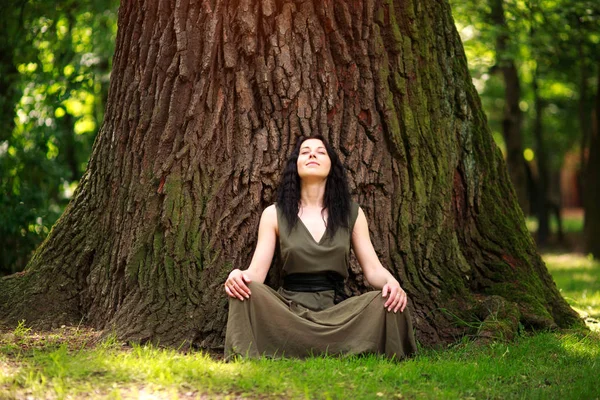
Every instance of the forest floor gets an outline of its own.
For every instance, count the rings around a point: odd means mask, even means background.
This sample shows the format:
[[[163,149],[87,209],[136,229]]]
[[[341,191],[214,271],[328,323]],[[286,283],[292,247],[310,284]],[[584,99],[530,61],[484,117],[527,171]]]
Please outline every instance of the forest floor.
[[[476,343],[468,337],[444,349],[421,349],[417,357],[398,363],[377,356],[359,357],[317,357],[304,360],[238,360],[226,362],[200,351],[184,352],[145,345],[129,345],[88,328],[71,326],[45,332],[34,331],[22,323],[15,328],[0,330],[0,399],[236,399],[240,398],[375,399],[477,399],[481,398],[500,399],[524,398],[557,399],[600,399],[598,376],[600,369],[600,262],[573,251],[580,226],[572,229],[567,230],[568,243],[544,249],[543,257],[557,285],[568,302],[585,319],[589,330],[569,330],[549,332],[521,332],[515,340],[484,345]]]

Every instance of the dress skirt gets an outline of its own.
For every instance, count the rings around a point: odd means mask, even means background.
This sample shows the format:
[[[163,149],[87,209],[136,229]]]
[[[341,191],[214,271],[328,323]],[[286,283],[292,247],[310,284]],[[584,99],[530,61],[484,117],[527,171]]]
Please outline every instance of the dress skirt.
[[[302,358],[313,355],[365,354],[369,353],[384,354],[389,358],[402,359],[415,353],[416,347],[411,319],[407,309],[403,312],[389,312],[383,307],[386,299],[381,297],[381,291],[372,291],[359,296],[351,297],[334,305],[334,291],[310,292],[294,292],[281,289],[277,292],[263,283],[251,282],[249,286],[251,293],[250,298],[242,301],[230,297],[225,347],[226,358],[236,355],[252,358],[257,358],[263,356],[273,358],[287,357]]]

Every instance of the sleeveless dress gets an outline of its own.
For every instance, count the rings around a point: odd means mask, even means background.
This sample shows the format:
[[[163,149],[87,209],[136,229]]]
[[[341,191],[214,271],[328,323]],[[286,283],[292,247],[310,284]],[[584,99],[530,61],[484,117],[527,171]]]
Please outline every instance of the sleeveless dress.
[[[383,307],[386,299],[381,296],[381,291],[371,291],[359,296],[351,297],[337,304],[334,303],[334,290],[315,292],[295,292],[281,288],[277,291],[260,282],[252,282],[248,284],[251,291],[250,298],[243,301],[230,297],[225,346],[225,357],[239,355],[254,358],[264,356],[273,358],[286,357],[302,358],[313,355],[355,354],[376,353],[392,358],[401,359],[415,353],[416,347],[410,316],[407,308],[402,312],[389,312]],[[358,204],[352,202],[349,229],[339,228],[333,238],[325,235],[317,242],[300,219],[291,231],[280,209],[276,205],[279,230],[279,242],[283,275],[302,273],[315,273],[334,271],[347,278],[348,272],[352,229],[358,215]]]

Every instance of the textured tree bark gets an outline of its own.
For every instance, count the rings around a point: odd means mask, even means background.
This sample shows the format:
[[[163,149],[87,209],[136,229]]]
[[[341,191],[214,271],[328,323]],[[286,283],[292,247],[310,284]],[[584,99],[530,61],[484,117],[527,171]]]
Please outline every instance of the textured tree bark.
[[[519,76],[512,56],[509,49],[509,34],[504,11],[504,0],[490,0],[490,17],[498,32],[496,39],[496,66],[501,72],[504,80],[505,94],[504,116],[502,126],[507,155],[506,160],[509,175],[516,192],[519,204],[526,215],[530,212],[529,195],[528,193],[526,167],[523,155],[522,134],[521,130],[522,122],[522,113],[520,107],[521,93]]]
[[[493,142],[477,93],[472,85],[464,52],[447,2],[389,1],[283,1],[197,2],[181,0],[157,1],[124,1],[119,12],[119,30],[105,121],[96,140],[90,162],[72,201],[24,273],[2,280],[0,292],[1,315],[7,319],[59,323],[84,321],[96,327],[115,331],[122,339],[214,347],[222,345],[228,302],[221,286],[232,267],[246,268],[253,252],[260,213],[272,201],[281,168],[298,135],[321,132],[337,147],[348,170],[352,192],[367,214],[374,244],[383,263],[397,276],[409,294],[419,340],[426,345],[453,341],[465,333],[510,337],[520,322],[527,327],[549,328],[579,323],[578,317],[560,296],[526,229],[502,156]],[[350,286],[356,291],[367,290],[355,262]],[[277,282],[277,269],[273,266],[270,282]]]
[[[586,252],[590,253],[596,258],[600,258],[600,209],[598,206],[600,203],[600,63],[598,63],[598,71],[597,90],[593,115],[593,121],[589,146],[589,155],[586,165],[584,205],[585,209],[584,232]]]

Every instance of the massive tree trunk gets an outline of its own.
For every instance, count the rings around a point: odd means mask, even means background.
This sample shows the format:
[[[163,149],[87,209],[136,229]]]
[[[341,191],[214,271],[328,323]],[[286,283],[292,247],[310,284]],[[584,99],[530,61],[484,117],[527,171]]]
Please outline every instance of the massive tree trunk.
[[[98,328],[111,329],[124,339],[216,347],[222,345],[228,302],[221,286],[232,267],[246,268],[252,255],[260,213],[272,200],[283,164],[298,134],[323,133],[337,147],[348,170],[353,195],[367,213],[374,244],[383,263],[398,277],[410,296],[418,337],[424,345],[452,341],[474,329],[461,323],[481,321],[478,334],[511,336],[520,321],[527,327],[550,328],[578,323],[578,317],[560,296],[528,233],[500,152],[493,142],[477,93],[472,85],[464,52],[447,2],[374,1],[288,2],[242,0],[238,3],[218,1],[201,3],[174,0],[123,2],[119,14],[119,30],[106,115],[86,171],[74,198],[24,273],[2,280],[0,291],[1,314],[8,319],[60,323],[84,321]],[[354,262],[351,286],[358,291],[367,290]]]
[[[584,225],[585,250],[596,258],[600,258],[600,154],[600,62],[598,62],[598,69],[597,90],[593,115],[593,123],[589,145],[589,155],[585,170],[584,193],[585,220]]]
[[[509,48],[509,33],[504,11],[504,0],[490,0],[490,17],[498,32],[496,38],[496,64],[494,68],[501,71],[504,81],[505,95],[504,115],[502,123],[502,132],[506,147],[506,162],[510,178],[516,192],[519,204],[526,215],[530,212],[529,196],[527,188],[527,178],[525,161],[523,156],[522,133],[521,129],[522,123],[522,112],[520,108],[521,94],[520,81],[513,57]]]

